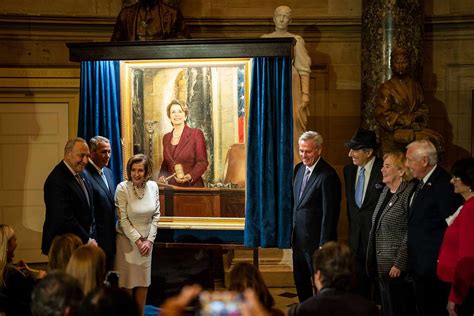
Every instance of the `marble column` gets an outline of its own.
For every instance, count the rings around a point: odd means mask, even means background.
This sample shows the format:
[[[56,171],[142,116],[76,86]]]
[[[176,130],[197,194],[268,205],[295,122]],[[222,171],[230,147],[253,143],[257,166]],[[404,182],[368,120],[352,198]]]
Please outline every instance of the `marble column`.
[[[400,1],[394,0],[363,0],[362,4],[361,55],[361,92],[362,100],[361,117],[362,125],[376,131],[376,126],[373,114],[374,103],[379,85],[391,77],[390,60],[390,52],[397,47],[402,47],[407,49],[411,57],[411,63],[412,77],[421,82],[422,72],[423,46],[424,12],[423,0]]]

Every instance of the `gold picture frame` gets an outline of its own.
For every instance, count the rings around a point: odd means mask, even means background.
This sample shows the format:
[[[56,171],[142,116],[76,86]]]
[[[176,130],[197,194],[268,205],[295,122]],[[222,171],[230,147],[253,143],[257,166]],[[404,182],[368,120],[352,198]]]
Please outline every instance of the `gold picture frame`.
[[[189,126],[202,129],[206,138],[206,146],[209,163],[208,169],[202,177],[206,187],[198,188],[183,188],[160,184],[160,199],[163,208],[159,227],[174,229],[243,230],[245,221],[245,161],[241,160],[242,155],[246,160],[247,127],[250,92],[250,82],[251,58],[148,60],[131,60],[121,61],[121,119],[123,167],[133,154],[144,153],[151,157],[154,164],[154,179],[157,180],[163,155],[163,136],[171,131],[172,127],[167,116],[166,107],[172,100],[177,99],[187,104],[190,110]],[[234,159],[234,163],[229,163],[229,157],[232,153],[232,148],[241,154],[239,159]],[[124,179],[126,171],[124,167]]]

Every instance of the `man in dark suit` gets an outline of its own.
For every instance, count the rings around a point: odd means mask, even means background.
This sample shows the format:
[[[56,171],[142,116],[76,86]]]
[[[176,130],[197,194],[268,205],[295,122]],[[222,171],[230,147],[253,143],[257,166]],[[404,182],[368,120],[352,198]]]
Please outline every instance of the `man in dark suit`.
[[[365,297],[370,298],[371,288],[372,283],[369,279],[366,272],[366,255],[370,230],[371,230],[372,216],[382,190],[382,179],[381,170],[383,163],[381,159],[375,156],[375,151],[377,147],[376,136],[375,132],[360,127],[355,133],[351,140],[344,145],[349,149],[348,156],[352,158],[352,164],[346,165],[343,172],[344,174],[348,221],[349,227],[349,234],[348,241],[356,260],[357,288],[356,286],[357,293]]]
[[[412,273],[414,280],[415,297],[419,316],[448,315],[446,308],[450,286],[437,279],[436,272],[437,259],[439,250],[447,225],[445,219],[455,211],[462,203],[462,198],[454,193],[453,187],[450,183],[451,175],[437,164],[437,152],[435,147],[429,140],[419,140],[411,143],[407,146],[406,159],[406,166],[419,181],[411,198],[411,202],[408,212],[408,230],[407,235],[408,257],[408,271]]]
[[[85,168],[84,173],[92,187],[94,199],[93,197],[96,232],[96,239],[99,247],[103,249],[106,255],[107,267],[108,270],[113,269],[114,258],[116,246],[115,241],[115,222],[116,224],[114,199],[115,189],[115,184],[111,170],[107,166],[110,160],[111,150],[110,142],[107,138],[100,136],[95,136],[89,140],[90,156],[89,164]]]
[[[77,235],[85,243],[90,243],[95,244],[93,224],[93,193],[89,183],[83,176],[82,173],[88,162],[89,155],[90,155],[88,146],[85,140],[81,138],[69,139],[65,146],[64,153],[64,158],[52,171],[47,178],[44,187],[44,199],[46,207],[46,212],[45,221],[43,226],[42,247],[42,253],[48,255],[50,246],[55,236],[63,234],[70,233]]]
[[[371,301],[359,295],[353,294],[349,292],[352,283],[352,279],[354,270],[353,257],[349,247],[345,245],[333,241],[324,245],[314,253],[314,282],[319,294],[310,298],[301,304],[296,305],[289,310],[288,315],[293,316],[330,315],[359,316],[375,316],[379,315],[378,307]]]
[[[294,202],[293,213],[293,231],[292,235],[293,267],[294,279],[300,303],[313,296],[313,284],[311,279],[313,275],[312,258],[314,251],[328,241],[337,239],[337,225],[340,211],[341,191],[341,184],[336,171],[321,156],[323,138],[318,132],[309,131],[302,134],[299,139],[299,151],[302,162],[295,166],[293,181],[293,198]]]

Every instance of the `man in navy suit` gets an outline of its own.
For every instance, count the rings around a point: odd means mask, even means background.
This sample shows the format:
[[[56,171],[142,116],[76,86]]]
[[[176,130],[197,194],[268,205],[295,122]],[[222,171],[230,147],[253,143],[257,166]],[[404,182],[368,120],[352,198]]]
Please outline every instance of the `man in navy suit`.
[[[416,304],[419,316],[448,315],[446,308],[450,286],[439,280],[436,275],[437,258],[440,247],[447,225],[445,219],[453,213],[462,203],[462,198],[454,193],[453,187],[450,183],[451,175],[437,164],[438,157],[435,146],[428,140],[419,140],[411,143],[407,146],[406,159],[406,166],[419,181],[411,198],[411,202],[408,212],[408,230],[407,235],[408,257],[408,271],[413,274]]]
[[[106,255],[107,267],[108,270],[113,269],[114,258],[116,246],[115,241],[115,207],[114,203],[115,185],[113,178],[112,171],[107,166],[110,160],[111,150],[110,142],[107,138],[100,136],[95,136],[89,140],[90,156],[89,164],[85,168],[84,173],[92,187],[94,196],[93,200],[94,208],[96,231],[96,239],[99,247],[103,249]]]
[[[70,233],[77,235],[85,243],[91,243],[96,245],[93,221],[93,193],[89,183],[83,176],[82,172],[87,164],[90,153],[88,146],[85,140],[81,138],[69,139],[64,148],[64,158],[52,171],[47,178],[44,187],[44,200],[46,207],[46,212],[45,221],[43,226],[42,247],[42,253],[48,255],[49,249],[55,236],[63,234]]]
[[[318,132],[309,131],[302,134],[299,139],[299,152],[302,162],[295,166],[293,181],[293,198],[294,202],[293,215],[292,247],[293,251],[293,269],[295,284],[300,303],[313,296],[313,285],[312,278],[313,274],[312,257],[314,251],[328,241],[337,239],[337,225],[340,211],[341,191],[341,183],[335,170],[321,157],[323,138]]]
[[[375,132],[367,129],[359,128],[355,133],[351,140],[344,145],[349,149],[348,156],[352,159],[352,163],[344,167],[345,190],[346,194],[349,231],[348,241],[352,251],[356,259],[357,288],[357,293],[370,299],[371,283],[366,272],[366,255],[370,230],[371,230],[372,216],[382,190],[382,179],[381,170],[383,163],[381,159],[375,156],[375,151],[378,146]]]

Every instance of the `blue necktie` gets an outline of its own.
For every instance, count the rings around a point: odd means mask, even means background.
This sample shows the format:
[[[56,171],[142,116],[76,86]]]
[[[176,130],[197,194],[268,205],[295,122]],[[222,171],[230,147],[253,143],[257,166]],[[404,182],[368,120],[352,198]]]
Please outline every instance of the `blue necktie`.
[[[110,189],[108,183],[104,172],[102,171],[104,170],[100,170],[99,173],[107,188]]]
[[[356,205],[360,208],[362,204],[363,198],[364,189],[365,177],[365,169],[364,167],[360,167],[362,168],[360,169],[355,192],[355,199]]]
[[[311,173],[311,171],[310,169],[306,169],[302,182],[300,189],[299,198],[300,199],[301,199],[303,191],[304,191],[306,185]]]

